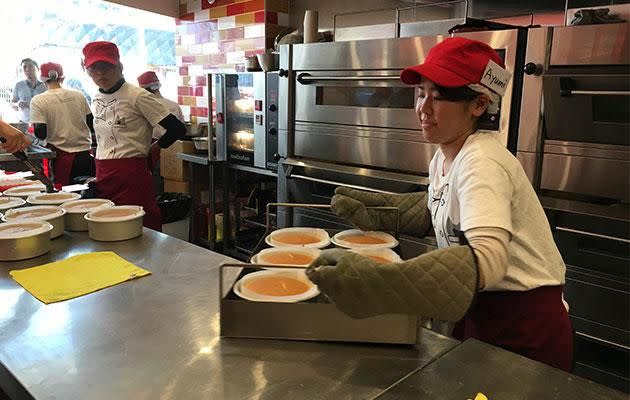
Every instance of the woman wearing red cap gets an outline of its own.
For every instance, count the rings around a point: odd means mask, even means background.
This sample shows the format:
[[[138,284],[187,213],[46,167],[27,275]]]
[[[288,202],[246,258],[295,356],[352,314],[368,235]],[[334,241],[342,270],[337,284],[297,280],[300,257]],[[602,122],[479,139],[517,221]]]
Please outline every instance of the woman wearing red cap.
[[[358,317],[389,313],[407,313],[457,322],[453,335],[460,340],[472,337],[507,349],[558,368],[570,370],[572,366],[573,332],[563,298],[565,265],[555,244],[543,209],[519,162],[492,133],[477,132],[478,119],[485,113],[496,109],[510,77],[497,53],[484,43],[462,38],[450,38],[433,47],[422,64],[405,69],[401,75],[401,81],[418,86],[419,93],[416,110],[426,140],[439,146],[430,164],[428,192],[392,195],[368,193],[339,187],[332,201],[333,211],[365,230],[393,229],[396,221],[390,214],[373,212],[365,206],[397,206],[401,213],[401,232],[423,237],[433,225],[439,249],[400,263],[380,264],[357,254],[336,250],[324,251],[306,273],[346,313]]]
[[[146,212],[144,226],[161,231],[161,216],[157,204],[148,162],[148,157],[151,151],[151,140],[153,128],[159,124],[167,131],[154,145],[165,149],[185,134],[185,126],[147,91],[125,82],[117,46],[110,42],[93,42],[87,44],[83,49],[84,58],[83,63],[87,72],[99,89],[93,100],[94,124],[97,139],[96,168],[96,188],[99,195],[110,199],[117,204],[130,204],[142,206]]]
[[[85,96],[78,91],[61,87],[64,80],[63,67],[59,64],[49,62],[42,65],[40,71],[41,79],[47,86],[47,91],[34,97],[31,101],[30,119],[34,126],[35,136],[41,140],[46,140],[49,147],[57,153],[54,162],[54,181],[56,185],[61,186],[73,183],[73,179],[80,176],[89,177],[94,176],[95,172],[94,159],[90,153],[93,129],[91,112]]]

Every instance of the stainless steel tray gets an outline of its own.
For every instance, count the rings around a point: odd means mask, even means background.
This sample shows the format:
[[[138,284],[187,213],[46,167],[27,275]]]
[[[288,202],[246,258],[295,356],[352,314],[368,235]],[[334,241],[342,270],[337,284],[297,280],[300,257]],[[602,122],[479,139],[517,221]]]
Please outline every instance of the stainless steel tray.
[[[223,264],[220,269],[220,326],[221,336],[228,337],[257,338],[320,341],[356,342],[391,344],[417,344],[418,332],[421,320],[415,316],[399,314],[384,315],[361,319],[352,318],[343,313],[322,293],[312,299],[296,303],[253,302],[242,299],[235,294],[232,289],[235,283],[245,274],[269,267],[278,268],[277,266],[260,264]],[[280,203],[269,203],[267,207],[267,235],[272,229],[269,218],[269,206],[306,207],[326,208],[330,206],[322,205]],[[378,207],[385,210],[398,211],[396,207]],[[264,237],[257,247],[258,251],[264,244]],[[297,269],[302,267],[287,267],[280,268]],[[394,233],[398,236],[398,230]]]

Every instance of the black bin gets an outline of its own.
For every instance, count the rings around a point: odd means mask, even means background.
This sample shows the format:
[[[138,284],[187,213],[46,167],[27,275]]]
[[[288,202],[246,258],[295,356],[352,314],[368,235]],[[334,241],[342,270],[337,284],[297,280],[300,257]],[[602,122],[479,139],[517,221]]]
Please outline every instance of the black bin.
[[[157,202],[161,212],[162,224],[170,223],[184,219],[187,217],[191,207],[192,200],[190,194],[165,192],[157,196]]]

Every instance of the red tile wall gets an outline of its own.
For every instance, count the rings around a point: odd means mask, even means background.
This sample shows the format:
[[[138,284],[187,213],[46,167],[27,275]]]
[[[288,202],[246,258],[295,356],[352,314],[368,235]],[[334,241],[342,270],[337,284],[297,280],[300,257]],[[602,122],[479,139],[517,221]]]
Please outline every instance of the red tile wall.
[[[263,52],[274,37],[269,33],[279,30],[277,26],[280,22],[288,23],[288,0],[223,0],[217,0],[211,5],[207,0],[180,0],[180,17],[177,21],[176,40],[176,53],[180,79],[178,87],[178,102],[193,123],[207,122],[208,112],[207,73],[244,71],[244,58]],[[265,29],[270,25],[274,29]]]

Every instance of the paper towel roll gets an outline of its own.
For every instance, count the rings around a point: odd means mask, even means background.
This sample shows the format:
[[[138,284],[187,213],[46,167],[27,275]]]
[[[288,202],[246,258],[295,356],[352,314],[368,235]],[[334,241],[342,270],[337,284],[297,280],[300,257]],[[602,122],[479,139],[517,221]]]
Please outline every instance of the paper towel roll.
[[[304,43],[311,43],[318,42],[318,12],[314,10],[306,10],[305,12],[303,25],[304,31]]]

